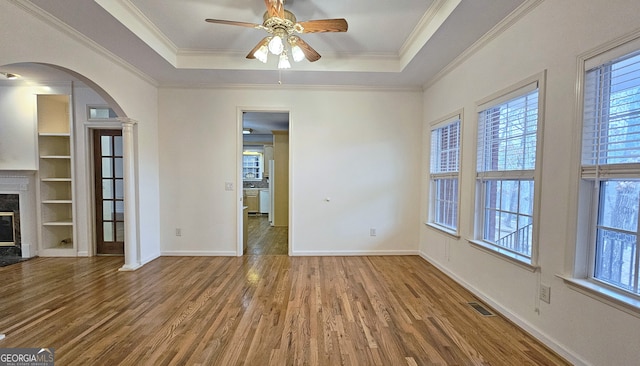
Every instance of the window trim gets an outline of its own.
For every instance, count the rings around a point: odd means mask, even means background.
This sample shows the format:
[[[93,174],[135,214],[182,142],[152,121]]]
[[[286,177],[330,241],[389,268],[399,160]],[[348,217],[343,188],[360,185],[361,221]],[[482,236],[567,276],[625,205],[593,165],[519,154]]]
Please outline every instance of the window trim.
[[[427,215],[425,225],[447,234],[455,238],[460,238],[460,224],[461,218],[460,214],[461,174],[463,163],[462,159],[463,155],[463,148],[464,144],[462,143],[464,128],[464,109],[459,109],[430,123],[430,128],[427,134],[428,136],[429,160],[429,168],[427,169],[426,176],[428,189],[427,200]],[[457,172],[437,173],[431,173],[431,150],[432,146],[431,141],[432,132],[437,129],[445,126],[459,120],[458,158],[459,165]],[[457,178],[458,182],[456,195],[457,207],[457,224],[455,230],[439,224],[435,222],[433,218],[435,214],[434,209],[434,198],[435,190],[433,181],[434,177],[443,178]]]
[[[474,178],[475,188],[475,196],[474,209],[470,213],[473,224],[473,237],[467,240],[474,247],[491,254],[507,260],[509,262],[534,272],[538,269],[539,247],[539,236],[542,178],[543,150],[543,143],[545,119],[546,83],[547,69],[540,72],[496,92],[476,102],[475,126],[476,146],[478,133],[480,112],[488,108],[505,102],[532,91],[537,87],[538,91],[538,119],[536,137],[536,162],[533,170],[513,171],[508,173],[498,172],[477,172],[477,145],[474,154],[474,161],[476,165]],[[529,177],[534,183],[533,212],[532,216],[533,224],[531,250],[530,261],[524,256],[508,252],[493,244],[483,240],[484,212],[484,195],[482,191],[482,179],[490,177],[496,179],[523,179]]]
[[[594,182],[583,180],[582,157],[582,133],[573,135],[572,168],[570,192],[576,192],[569,196],[569,205],[575,212],[575,219],[570,222],[567,230],[568,242],[575,243],[565,248],[567,274],[556,274],[571,289],[632,315],[640,317],[640,301],[634,296],[630,296],[628,292],[615,288],[590,277],[595,263],[594,239],[591,232],[598,218],[593,216],[597,211],[597,203],[594,197]],[[574,130],[583,131],[585,82],[586,71],[602,64],[640,49],[640,30],[636,30],[598,46],[582,54],[577,57]]]

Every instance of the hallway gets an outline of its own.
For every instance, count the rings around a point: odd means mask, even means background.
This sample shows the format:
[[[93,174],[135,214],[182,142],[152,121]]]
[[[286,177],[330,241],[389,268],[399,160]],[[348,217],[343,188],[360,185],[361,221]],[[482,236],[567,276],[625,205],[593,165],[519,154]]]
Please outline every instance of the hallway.
[[[271,227],[266,215],[248,216],[248,238],[246,255],[288,255],[288,227]]]

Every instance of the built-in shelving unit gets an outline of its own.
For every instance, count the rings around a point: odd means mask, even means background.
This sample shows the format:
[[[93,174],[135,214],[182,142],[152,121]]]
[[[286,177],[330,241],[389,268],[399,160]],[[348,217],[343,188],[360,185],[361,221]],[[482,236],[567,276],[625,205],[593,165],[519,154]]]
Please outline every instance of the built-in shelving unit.
[[[38,169],[39,185],[38,189],[39,211],[39,255],[44,256],[76,256],[75,247],[73,177],[73,149],[71,110],[70,99],[68,95],[37,95],[38,138]]]

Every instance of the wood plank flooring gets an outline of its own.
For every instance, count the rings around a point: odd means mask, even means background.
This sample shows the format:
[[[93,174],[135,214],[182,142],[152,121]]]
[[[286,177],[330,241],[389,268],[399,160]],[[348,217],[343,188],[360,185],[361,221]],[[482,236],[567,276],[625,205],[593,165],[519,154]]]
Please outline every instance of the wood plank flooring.
[[[251,255],[284,255],[288,254],[288,227],[272,227],[269,222],[267,215],[248,216],[248,237],[246,254]]]
[[[40,258],[0,268],[0,333],[7,333],[0,347],[51,347],[55,349],[56,365],[551,365],[568,364],[500,316],[482,317],[466,303],[475,298],[418,256],[364,257],[292,257],[275,255],[234,257],[161,257],[133,272],[118,272],[122,257],[67,258]]]

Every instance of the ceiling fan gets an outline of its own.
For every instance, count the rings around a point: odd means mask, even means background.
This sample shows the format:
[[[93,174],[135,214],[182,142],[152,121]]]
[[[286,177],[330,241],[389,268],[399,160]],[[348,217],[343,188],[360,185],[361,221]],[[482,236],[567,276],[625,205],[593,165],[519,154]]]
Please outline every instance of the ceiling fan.
[[[305,58],[312,63],[322,58],[319,53],[297,35],[305,33],[338,32],[346,32],[348,28],[347,20],[341,18],[304,21],[298,22],[294,14],[284,8],[284,0],[264,0],[267,9],[264,15],[262,24],[214,19],[206,19],[205,22],[247,27],[264,30],[270,34],[261,40],[248,54],[245,58],[256,59],[266,64],[269,51],[279,57],[278,69],[291,68],[285,44],[289,44],[293,60],[298,62]]]

